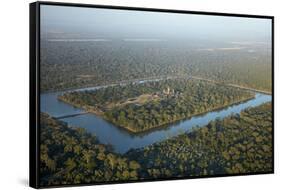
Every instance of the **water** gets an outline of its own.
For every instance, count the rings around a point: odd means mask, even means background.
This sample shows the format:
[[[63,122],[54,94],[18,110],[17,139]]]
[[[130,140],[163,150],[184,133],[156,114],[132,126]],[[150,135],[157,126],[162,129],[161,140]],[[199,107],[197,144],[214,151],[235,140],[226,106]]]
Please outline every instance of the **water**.
[[[256,93],[254,99],[219,110],[213,111],[174,123],[166,127],[138,134],[133,134],[121,128],[117,127],[112,124],[93,114],[88,114],[62,119],[70,125],[76,127],[81,127],[87,129],[87,131],[95,134],[98,138],[101,143],[106,144],[111,144],[116,152],[123,153],[127,152],[130,148],[140,148],[166,139],[187,131],[191,129],[196,126],[199,127],[203,126],[209,123],[209,122],[218,118],[221,119],[228,116],[232,114],[237,114],[246,108],[258,106],[264,103],[271,101],[271,95]],[[41,94],[41,111],[45,112],[54,117],[65,115],[79,113],[84,111],[74,107],[65,103],[61,102],[57,100],[57,96],[64,92],[56,92],[54,93],[49,93]],[[86,88],[89,89],[97,89],[102,87],[96,87],[94,88]],[[84,89],[78,89],[81,90],[86,90]]]

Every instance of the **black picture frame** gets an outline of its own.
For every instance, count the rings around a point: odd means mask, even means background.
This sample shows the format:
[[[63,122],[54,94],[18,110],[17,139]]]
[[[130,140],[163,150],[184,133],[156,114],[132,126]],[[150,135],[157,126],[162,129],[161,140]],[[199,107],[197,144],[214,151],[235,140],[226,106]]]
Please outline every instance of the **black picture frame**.
[[[274,16],[240,14],[228,13],[208,12],[182,10],[160,9],[152,8],[130,7],[120,6],[98,5],[74,3],[48,2],[44,1],[30,3],[29,8],[30,21],[29,27],[30,51],[30,58],[29,99],[29,175],[29,185],[34,188],[64,187],[75,186],[95,185],[102,184],[118,184],[122,183],[145,182],[168,180],[190,179],[197,178],[208,178],[219,177],[240,176],[248,175],[269,174],[274,174]],[[121,10],[144,11],[156,12],[175,13],[179,13],[201,15],[210,15],[225,16],[251,18],[262,18],[271,20],[271,28],[272,60],[272,115],[272,171],[268,172],[251,173],[243,174],[234,174],[212,175],[193,177],[179,177],[151,179],[123,181],[115,181],[102,183],[76,184],[56,186],[50,186],[44,187],[40,186],[40,113],[40,42],[40,5],[66,6],[69,7],[82,7],[93,8],[114,9]]]

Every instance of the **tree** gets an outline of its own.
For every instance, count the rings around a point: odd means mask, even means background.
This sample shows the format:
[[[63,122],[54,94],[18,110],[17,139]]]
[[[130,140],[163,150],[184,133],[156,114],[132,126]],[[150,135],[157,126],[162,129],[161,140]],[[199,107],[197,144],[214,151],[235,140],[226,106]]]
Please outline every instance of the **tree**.
[[[73,170],[77,165],[73,158],[68,158],[66,162],[65,163],[66,168],[69,172]]]
[[[129,168],[133,170],[136,170],[140,168],[140,167],[139,163],[133,160],[134,161],[130,161],[129,164]]]

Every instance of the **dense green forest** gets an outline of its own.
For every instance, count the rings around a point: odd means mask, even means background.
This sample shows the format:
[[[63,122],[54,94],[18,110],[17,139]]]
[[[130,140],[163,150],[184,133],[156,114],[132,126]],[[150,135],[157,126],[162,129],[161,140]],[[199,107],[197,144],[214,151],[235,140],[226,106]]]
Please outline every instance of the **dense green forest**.
[[[113,153],[110,146],[99,143],[95,136],[87,133],[82,128],[72,128],[63,122],[56,120],[45,114],[41,113],[41,141],[40,154],[41,164],[40,169],[41,185],[52,185],[82,183],[91,183],[105,181],[146,179],[178,177],[227,174],[236,174],[256,172],[270,172],[273,170],[272,165],[272,110],[271,103],[267,103],[258,107],[246,109],[240,114],[233,115],[222,120],[217,120],[210,122],[207,126],[200,128],[194,128],[191,132],[182,134],[173,138],[139,149],[133,149],[122,155]]]
[[[197,76],[223,82],[231,83],[271,92],[271,50],[268,45],[258,44],[251,44],[240,46],[228,43],[215,43],[201,44],[197,42],[196,46],[189,43],[174,42],[141,43],[137,43],[119,42],[121,41],[99,43],[75,42],[68,43],[62,42],[49,42],[43,40],[41,46],[41,75],[41,91],[55,91],[64,89],[103,85],[115,83],[119,81],[165,76],[177,76],[188,75]],[[229,47],[227,48],[218,48],[220,47]]]
[[[268,103],[255,108],[250,108],[244,111],[239,115],[233,115],[222,120],[216,120],[211,122],[205,127],[197,129],[190,133],[186,133],[165,141],[151,145],[139,150],[132,150],[126,154],[127,156],[138,161],[141,165],[141,175],[149,178],[153,178],[177,176],[195,176],[227,174],[232,174],[258,172],[270,172],[273,170],[272,165],[272,112],[271,103]]]
[[[60,100],[85,109],[90,112],[100,115],[105,119],[116,125],[127,129],[133,132],[140,132],[168,124],[172,122],[220,108],[239,102],[247,100],[254,97],[254,93],[248,92],[244,90],[240,90],[236,88],[190,78],[178,78],[176,79],[171,79],[148,82],[138,84],[134,83],[127,85],[117,85],[95,90],[68,92],[59,97]]]
[[[104,145],[99,143],[95,136],[85,132],[85,130],[81,128],[71,128],[65,123],[54,119],[47,115],[48,114],[41,113],[40,118],[41,126],[40,130],[41,134],[40,159],[40,182],[42,186],[51,185],[76,184],[81,183],[87,183],[122,180],[132,180],[139,179],[138,174],[140,166],[137,162],[115,153],[113,153],[109,145]]]
[[[118,182],[143,181],[234,175],[273,173],[273,86],[273,46],[272,19],[247,18],[228,16],[185,14],[179,12],[167,13],[160,11],[139,11],[96,8],[79,10],[74,7],[54,6],[45,5],[40,7],[40,30],[38,51],[39,61],[36,67],[36,80],[39,85],[40,126],[39,131],[38,163],[33,164],[39,171],[38,180],[40,187],[82,184],[101,184]]]

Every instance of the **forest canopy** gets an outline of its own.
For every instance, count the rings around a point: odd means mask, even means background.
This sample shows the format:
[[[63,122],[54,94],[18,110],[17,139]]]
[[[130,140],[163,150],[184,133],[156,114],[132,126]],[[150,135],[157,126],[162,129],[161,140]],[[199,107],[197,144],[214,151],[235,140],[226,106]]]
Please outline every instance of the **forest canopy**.
[[[221,82],[230,83],[265,91],[271,92],[272,75],[271,70],[271,49],[267,45],[251,43],[243,46],[229,43],[202,43],[191,45],[192,42],[176,42],[132,43],[116,41],[100,43],[86,42],[72,42],[70,43],[57,41],[55,42],[44,40],[41,45],[41,70],[41,90],[45,92],[48,91],[55,91],[116,83],[116,82],[148,78],[167,76],[196,76]],[[214,48],[216,47],[229,47],[227,48]]]
[[[87,183],[122,180],[134,180],[139,179],[138,174],[138,170],[141,168],[138,162],[129,159],[119,154],[114,153],[109,145],[100,144],[95,136],[86,132],[84,128],[72,128],[62,121],[56,120],[44,113],[40,114],[41,129],[40,162],[40,181],[42,186]]]
[[[190,133],[185,133],[176,137],[143,148],[138,150],[132,150],[126,154],[127,156],[138,161],[141,165],[141,171],[142,175],[148,178],[162,178],[174,176],[182,177],[187,176],[221,175],[230,174],[265,173],[273,171],[273,165],[272,161],[273,157],[272,140],[272,106],[270,102],[257,107],[247,109],[238,114],[233,115],[222,120],[216,120],[211,122],[205,127],[195,129]]]
[[[41,161],[40,168],[41,185],[55,185],[112,181],[165,178],[176,177],[201,176],[207,175],[244,174],[256,172],[260,174],[273,171],[272,154],[272,110],[271,103],[267,103],[258,107],[246,109],[240,114],[233,115],[222,120],[216,120],[201,128],[194,128],[192,132],[182,134],[167,140],[139,149],[133,149],[122,155],[113,152],[111,146],[100,144],[94,135],[87,133],[83,129],[70,127],[65,123],[57,120],[41,112],[41,136],[40,157]]]
[[[110,86],[94,90],[76,91],[65,93],[59,97],[60,100],[91,112],[100,116],[114,124],[133,132],[140,132],[165,125],[179,120],[187,118],[236,103],[254,98],[254,93],[220,84],[188,78],[177,78],[175,79],[170,79],[139,83],[131,83],[127,85],[120,85]]]

